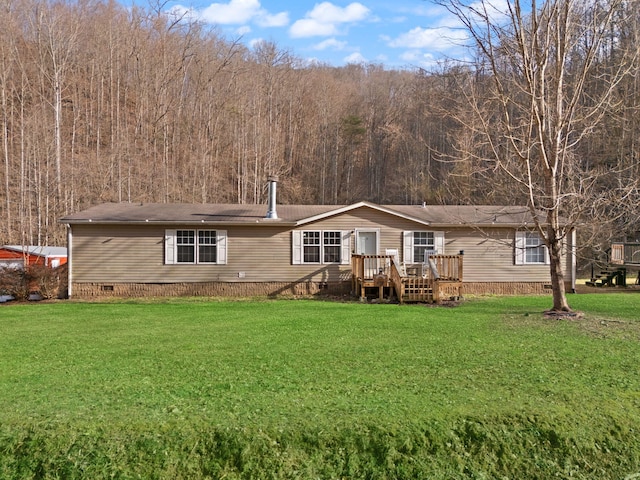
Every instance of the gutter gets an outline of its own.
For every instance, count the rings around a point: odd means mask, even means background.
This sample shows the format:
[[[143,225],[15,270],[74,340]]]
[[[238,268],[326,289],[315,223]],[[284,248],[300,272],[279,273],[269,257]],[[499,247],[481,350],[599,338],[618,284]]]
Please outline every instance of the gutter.
[[[284,221],[277,219],[267,219],[263,218],[257,219],[253,222],[247,221],[207,221],[203,220],[199,221],[187,220],[183,221],[173,220],[98,220],[89,219],[77,220],[70,220],[62,218],[59,222],[66,223],[68,226],[73,225],[149,225],[190,225],[195,226],[199,225],[238,226],[254,226],[252,225],[267,226],[279,225],[286,226],[296,226],[297,222]]]

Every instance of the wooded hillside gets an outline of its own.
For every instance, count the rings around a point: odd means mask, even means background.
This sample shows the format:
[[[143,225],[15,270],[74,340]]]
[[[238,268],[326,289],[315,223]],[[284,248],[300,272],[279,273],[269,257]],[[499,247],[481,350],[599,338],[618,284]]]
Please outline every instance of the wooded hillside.
[[[105,201],[158,202],[265,203],[267,174],[280,175],[279,202],[289,203],[343,204],[363,200],[385,203],[517,203],[526,194],[506,187],[497,171],[487,181],[486,166],[473,151],[483,148],[459,119],[465,108],[459,86],[482,93],[488,78],[480,70],[458,64],[444,65],[432,73],[416,69],[389,71],[378,65],[351,65],[341,68],[306,64],[276,44],[264,43],[251,50],[200,24],[167,16],[157,7],[126,9],[114,1],[48,2],[10,0],[2,5],[0,37],[0,179],[0,242],[18,244],[65,244],[65,230],[56,220],[65,214]],[[606,110],[607,120],[579,147],[583,165],[600,177],[599,188],[612,188],[639,176],[640,82],[636,65],[616,86],[616,101]],[[631,1],[619,13],[620,22],[588,87],[598,90],[601,76],[616,68],[629,48],[639,49],[637,1]],[[625,212],[618,222],[632,230],[638,215]]]

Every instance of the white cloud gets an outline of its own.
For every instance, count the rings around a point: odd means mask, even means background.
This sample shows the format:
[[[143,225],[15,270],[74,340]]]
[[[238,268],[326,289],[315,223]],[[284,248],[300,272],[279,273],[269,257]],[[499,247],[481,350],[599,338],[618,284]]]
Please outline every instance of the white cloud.
[[[175,5],[169,9],[166,13],[176,19],[197,20],[198,16],[197,12],[192,9],[185,7],[181,5]]]
[[[393,38],[386,36],[380,37],[389,47],[409,49],[401,55],[402,60],[427,67],[435,64],[438,59],[444,56],[460,57],[463,53],[463,48],[473,43],[466,28],[457,16],[440,6],[425,7],[421,6],[413,11],[418,15],[428,17],[429,28],[416,27]],[[479,10],[486,7],[486,12],[492,22],[497,23],[504,21],[508,9],[506,0],[488,0],[481,3],[477,0],[467,6],[465,12],[471,16],[473,21],[479,20],[473,13],[473,9]]]
[[[469,8],[478,11],[483,11],[485,8],[491,23],[499,23],[503,21],[507,18],[509,9],[509,4],[507,0],[486,0],[482,2],[477,1],[470,4]]]
[[[213,3],[207,7],[202,12],[202,18],[207,21],[218,24],[241,24],[248,23],[253,18],[258,15],[261,9],[259,0],[230,0],[228,4],[222,3]]]
[[[305,64],[310,66],[323,64],[319,58],[315,57],[307,57],[303,60]]]
[[[507,0],[483,0],[472,2],[463,9],[463,13],[468,16],[472,21],[479,22],[480,25],[484,24],[484,20],[473,12],[486,12],[490,22],[497,24],[503,23],[508,17],[508,11],[509,9]],[[464,29],[466,28],[457,16],[453,13],[440,6],[435,6],[424,10],[424,16],[430,19],[430,23],[434,26],[445,27],[456,29]]]
[[[360,3],[356,2],[350,4],[343,8],[335,5],[329,2],[324,2],[316,4],[312,10],[306,13],[305,18],[298,20],[291,26],[290,35],[294,38],[298,38],[314,36],[329,36],[339,34],[339,26],[346,24],[355,23],[366,19],[371,16],[371,11],[366,7]]]
[[[313,19],[304,19],[294,22],[290,29],[290,35],[294,38],[299,38],[315,36],[329,36],[338,34],[338,28],[333,24],[326,24]]]
[[[389,61],[389,57],[385,54],[378,54],[376,57],[376,61],[385,64],[383,63],[387,63]]]
[[[394,39],[388,39],[388,45],[392,47],[397,47],[418,49],[429,48],[427,49],[445,50],[458,47],[467,40],[468,37],[465,31],[455,29],[443,28],[426,28],[416,27],[407,32],[400,35]]]
[[[365,19],[370,12],[368,8],[359,3],[350,3],[347,7],[343,8],[336,6],[329,2],[323,2],[314,6],[313,10],[307,13],[307,17],[311,18],[323,23],[343,23],[360,21]]]
[[[313,46],[313,50],[344,50],[347,45],[347,41],[339,41],[334,38],[330,38],[319,43]]]
[[[279,27],[288,25],[289,19],[288,12],[282,12],[274,14],[270,13],[262,7],[259,0],[229,0],[229,3],[212,3],[200,12],[200,16],[201,20],[214,24],[227,25],[242,25],[253,22],[262,27]]]
[[[411,50],[413,51],[407,51],[401,54],[400,57],[403,60],[410,63],[415,62],[416,62],[420,55],[420,51]]]
[[[281,27],[285,26],[289,24],[289,16],[288,12],[281,12],[275,15],[269,14],[264,14],[257,17],[256,22],[259,26],[264,27]]]
[[[407,51],[400,55],[400,58],[407,63],[419,66],[423,68],[429,68],[433,67],[439,63],[436,57],[430,53],[426,53],[413,50],[415,51]]]
[[[367,59],[360,53],[359,52],[355,52],[351,54],[344,58],[344,62],[347,63],[354,63],[356,64],[367,63]]]

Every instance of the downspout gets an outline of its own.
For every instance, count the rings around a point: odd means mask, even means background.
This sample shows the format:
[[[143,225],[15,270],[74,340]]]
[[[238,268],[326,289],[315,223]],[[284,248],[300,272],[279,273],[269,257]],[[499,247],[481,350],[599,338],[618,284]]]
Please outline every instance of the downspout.
[[[67,297],[71,300],[72,294],[72,234],[72,228],[70,224],[67,224],[67,266],[68,278],[67,283],[68,281]]]

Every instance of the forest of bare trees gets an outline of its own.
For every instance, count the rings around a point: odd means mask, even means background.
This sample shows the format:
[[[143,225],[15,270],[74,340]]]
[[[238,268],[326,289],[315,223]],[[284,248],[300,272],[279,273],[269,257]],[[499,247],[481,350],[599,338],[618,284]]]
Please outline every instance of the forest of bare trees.
[[[276,44],[264,42],[251,50],[194,21],[167,16],[158,6],[126,8],[113,1],[58,2],[27,0],[5,0],[1,6],[0,53],[0,241],[4,244],[65,244],[65,230],[56,219],[99,202],[264,203],[267,175],[278,174],[280,203],[344,204],[362,200],[384,203],[452,203],[499,204],[526,203],[528,192],[507,187],[505,173],[483,161],[486,145],[464,121],[469,105],[460,91],[492,95],[491,70],[453,61],[429,72],[420,69],[388,70],[379,65],[350,65],[338,68],[325,65],[309,65]],[[579,119],[590,132],[571,153],[580,157],[580,177],[576,188],[594,188],[608,193],[609,202],[594,201],[592,216],[579,219],[588,235],[595,232],[596,218],[605,214],[616,221],[615,234],[624,235],[639,229],[637,180],[640,175],[640,82],[637,65],[626,57],[640,48],[637,0],[619,3],[616,18],[585,81],[584,93],[574,100],[587,106],[598,99],[601,88],[614,88],[605,109],[598,111],[603,120]],[[501,154],[506,158],[517,154],[503,141]],[[571,54],[580,55],[590,38],[584,38]],[[593,245],[609,240],[606,234],[597,231]],[[613,86],[607,80],[615,71],[621,74]]]

